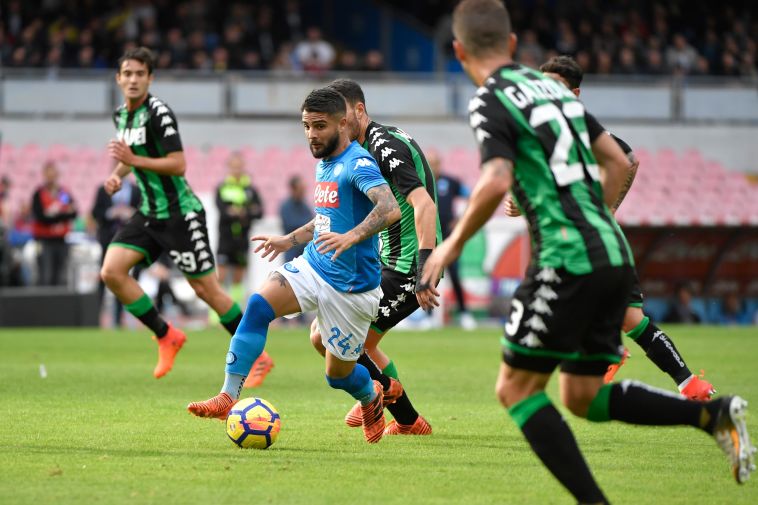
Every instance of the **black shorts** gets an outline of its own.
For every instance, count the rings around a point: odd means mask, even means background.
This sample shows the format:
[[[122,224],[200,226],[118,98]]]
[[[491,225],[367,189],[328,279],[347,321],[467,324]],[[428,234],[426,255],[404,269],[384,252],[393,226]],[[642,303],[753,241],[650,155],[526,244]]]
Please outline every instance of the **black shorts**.
[[[226,232],[220,233],[217,254],[218,265],[233,265],[243,267],[247,266],[248,262],[249,241],[247,232],[246,231],[241,234],[236,236]]]
[[[633,281],[631,290],[629,295],[628,306],[632,307],[643,308],[643,295],[641,289],[638,273],[637,273],[636,268],[633,272]]]
[[[631,267],[605,268],[586,275],[573,275],[562,269],[530,269],[524,281],[515,292],[512,302],[509,320],[505,326],[503,360],[512,367],[550,374],[559,364],[564,372],[582,375],[603,375],[609,363],[619,363],[623,348],[621,341],[621,327],[634,277]]]
[[[383,292],[377,317],[369,327],[381,335],[392,328],[419,308],[419,304],[415,294],[416,276],[411,274],[404,274],[385,267],[382,270],[382,277],[380,286]]]
[[[165,220],[151,219],[138,212],[119,230],[108,247],[123,247],[141,252],[145,256],[144,263],[149,265],[156,261],[162,252],[166,252],[180,271],[189,277],[200,277],[215,270],[215,261],[210,248],[206,224],[205,212],[192,212],[184,216],[176,216]]]

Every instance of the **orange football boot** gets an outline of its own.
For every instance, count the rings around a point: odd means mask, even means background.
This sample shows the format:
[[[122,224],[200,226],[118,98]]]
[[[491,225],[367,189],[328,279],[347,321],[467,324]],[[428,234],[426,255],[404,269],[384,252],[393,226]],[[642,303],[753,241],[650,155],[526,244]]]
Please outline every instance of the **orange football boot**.
[[[704,372],[702,369],[699,375],[692,375],[686,385],[679,391],[683,396],[691,400],[702,401],[706,401],[710,400],[712,395],[716,393],[716,391],[712,384],[705,380],[704,379]]]
[[[608,384],[608,383],[612,382],[614,377],[618,371],[620,367],[624,365],[625,362],[631,355],[627,348],[624,349],[621,360],[618,364],[613,364],[609,365],[606,373],[604,376],[604,383]]]
[[[385,408],[396,401],[403,393],[403,388],[401,383],[395,379],[390,378],[390,386],[388,390],[384,391],[383,408]],[[362,407],[360,402],[356,402],[352,409],[345,415],[345,422],[348,427],[357,427],[362,426]]]
[[[151,337],[158,342],[159,359],[153,373],[156,378],[160,378],[167,374],[172,369],[176,355],[180,350],[184,344],[187,338],[183,332],[172,325],[168,322],[168,330],[165,336],[159,339],[155,336]]]
[[[215,418],[225,420],[236,401],[228,393],[222,392],[214,397],[202,402],[193,402],[188,404],[187,408],[189,412],[198,417]]]
[[[374,380],[374,390],[376,394],[375,399],[368,404],[361,407],[362,411],[362,416],[363,430],[365,438],[368,443],[375,443],[379,442],[383,435],[385,427],[385,422],[383,408],[383,389],[381,385],[378,381]]]
[[[416,421],[411,425],[405,425],[398,423],[393,419],[385,428],[384,435],[428,435],[432,434],[432,427],[420,414]]]
[[[252,388],[260,386],[263,382],[265,378],[274,366],[273,360],[266,351],[263,351],[253,364],[251,368],[250,372],[243,385],[243,387],[247,387]]]

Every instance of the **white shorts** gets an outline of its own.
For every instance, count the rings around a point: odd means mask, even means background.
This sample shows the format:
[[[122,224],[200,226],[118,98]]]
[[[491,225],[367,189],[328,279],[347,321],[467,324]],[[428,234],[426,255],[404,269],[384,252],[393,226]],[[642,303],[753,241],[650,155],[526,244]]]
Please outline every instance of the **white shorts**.
[[[380,287],[361,293],[347,293],[336,290],[317,273],[302,255],[275,270],[285,277],[294,291],[302,312],[316,311],[322,343],[329,352],[342,361],[356,361],[362,352],[370,324],[376,318],[382,294]]]

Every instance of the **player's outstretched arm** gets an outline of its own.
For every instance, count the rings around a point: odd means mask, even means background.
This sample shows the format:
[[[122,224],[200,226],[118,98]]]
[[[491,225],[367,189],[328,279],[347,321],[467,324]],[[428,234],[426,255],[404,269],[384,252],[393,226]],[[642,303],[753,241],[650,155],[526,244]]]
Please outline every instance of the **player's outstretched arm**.
[[[254,250],[255,253],[262,251],[261,257],[265,258],[270,255],[269,261],[273,261],[279,254],[299,245],[309,242],[313,237],[315,226],[315,220],[311,220],[310,222],[304,225],[285,236],[281,235],[258,235],[251,237],[251,241],[255,242],[259,241],[261,242]]]
[[[629,161],[623,151],[616,142],[610,135],[599,135],[593,142],[591,146],[593,152],[601,170],[601,182],[603,187],[604,199],[607,206],[612,209],[619,201],[625,181],[628,177],[626,176],[629,165]]]
[[[324,254],[332,250],[336,251],[331,260],[336,260],[342,252],[374,235],[399,219],[401,214],[398,204],[388,184],[382,184],[371,188],[366,193],[367,197],[373,202],[374,207],[364,220],[351,230],[343,234],[331,232],[320,234],[316,241],[319,253]]]
[[[169,152],[165,157],[153,158],[135,155],[127,144],[122,140],[111,140],[108,145],[109,156],[114,159],[128,166],[151,171],[161,175],[183,176],[186,170],[186,163],[184,155],[182,151],[177,151]]]
[[[422,285],[433,285],[440,276],[443,269],[459,256],[466,241],[483,226],[489,220],[512,185],[512,179],[513,161],[500,157],[496,157],[485,162],[482,166],[482,174],[473,190],[465,211],[448,238],[434,250],[426,263],[422,277]]]

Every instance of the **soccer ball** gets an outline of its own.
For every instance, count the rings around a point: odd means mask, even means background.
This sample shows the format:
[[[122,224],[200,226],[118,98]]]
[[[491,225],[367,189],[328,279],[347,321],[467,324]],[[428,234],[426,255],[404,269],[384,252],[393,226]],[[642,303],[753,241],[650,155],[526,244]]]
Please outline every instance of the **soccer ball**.
[[[281,427],[281,418],[275,407],[265,400],[258,398],[248,398],[238,401],[227,415],[226,426],[227,435],[238,447],[245,448],[266,449],[276,441]]]

